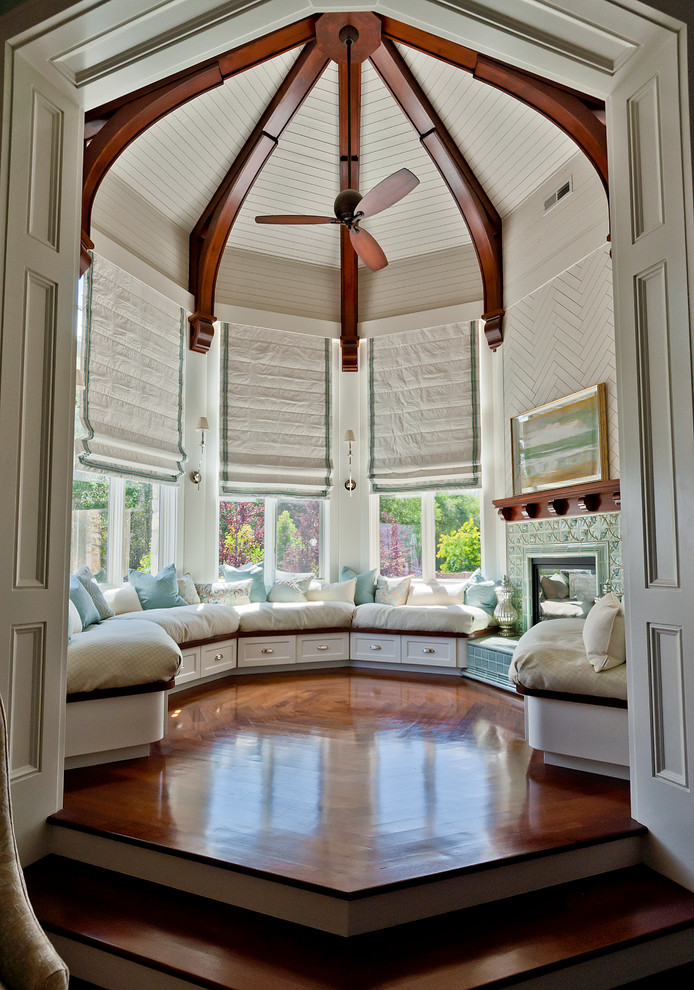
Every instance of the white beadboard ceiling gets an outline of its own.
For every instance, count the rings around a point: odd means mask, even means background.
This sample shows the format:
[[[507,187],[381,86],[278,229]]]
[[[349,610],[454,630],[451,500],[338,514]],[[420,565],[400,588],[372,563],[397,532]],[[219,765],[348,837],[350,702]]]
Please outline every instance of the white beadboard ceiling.
[[[95,201],[94,225],[177,282],[186,285],[187,237],[295,59],[297,51],[279,56],[225,82],[159,121],[125,150],[103,182]],[[237,293],[262,300],[262,309],[283,311],[311,293],[311,266],[316,268],[316,286],[322,286],[314,305],[332,319],[339,310],[339,297],[328,307],[331,283],[339,296],[339,278],[331,279],[328,273],[339,268],[339,232],[335,226],[260,226],[253,220],[258,213],[314,213],[332,215],[332,203],[339,189],[337,65],[330,64],[284,133],[238,215],[219,272],[219,301],[234,302]],[[420,178],[420,185],[399,204],[364,223],[385,251],[393,267],[375,275],[362,268],[361,320],[432,307],[432,293],[443,293],[448,305],[481,297],[481,285],[467,228],[448,190],[413,129],[368,61],[363,65],[360,188],[364,193],[392,172],[406,166]],[[438,60],[400,45],[400,51],[503,218],[507,216],[575,154],[575,144],[535,110]],[[417,257],[430,256],[419,268],[412,263]]]

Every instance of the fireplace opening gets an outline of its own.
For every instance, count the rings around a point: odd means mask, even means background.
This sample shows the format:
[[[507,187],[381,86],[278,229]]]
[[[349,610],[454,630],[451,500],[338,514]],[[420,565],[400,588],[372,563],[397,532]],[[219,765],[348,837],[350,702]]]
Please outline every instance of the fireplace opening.
[[[585,618],[599,594],[598,586],[597,561],[595,556],[564,555],[549,557],[535,557],[531,558],[532,570],[532,623],[558,618],[577,617]]]

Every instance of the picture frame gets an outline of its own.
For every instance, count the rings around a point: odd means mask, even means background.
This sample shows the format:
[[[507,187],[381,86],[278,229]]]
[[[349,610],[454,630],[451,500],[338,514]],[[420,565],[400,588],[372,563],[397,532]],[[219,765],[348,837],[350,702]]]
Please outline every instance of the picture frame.
[[[607,442],[606,387],[603,382],[530,410],[511,418],[511,433],[513,488],[516,495],[607,479],[609,470]]]

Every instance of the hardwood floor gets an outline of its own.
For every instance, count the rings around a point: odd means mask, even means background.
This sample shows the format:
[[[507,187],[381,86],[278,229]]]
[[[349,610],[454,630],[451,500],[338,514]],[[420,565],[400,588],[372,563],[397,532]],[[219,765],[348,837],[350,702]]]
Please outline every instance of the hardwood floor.
[[[276,675],[245,675],[173,696],[168,737],[149,758],[67,772],[63,810],[54,817],[72,825],[130,837],[132,841],[155,844],[183,855],[218,860],[261,875],[270,873],[302,885],[353,894],[435,874],[452,875],[495,861],[505,861],[642,831],[631,818],[627,782],[547,766],[523,741],[523,701],[511,694],[460,678],[340,670]]]

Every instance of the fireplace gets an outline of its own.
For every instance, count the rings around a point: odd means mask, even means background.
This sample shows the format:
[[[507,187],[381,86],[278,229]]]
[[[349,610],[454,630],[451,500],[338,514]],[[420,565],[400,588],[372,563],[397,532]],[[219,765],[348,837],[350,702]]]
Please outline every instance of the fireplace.
[[[599,594],[596,554],[570,554],[529,556],[530,574],[531,616],[532,624],[558,618],[585,618]]]

